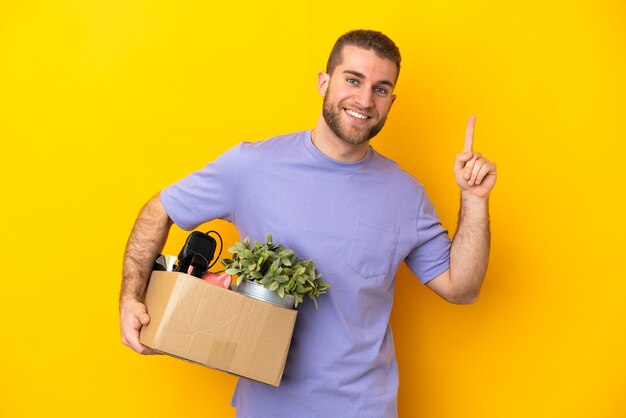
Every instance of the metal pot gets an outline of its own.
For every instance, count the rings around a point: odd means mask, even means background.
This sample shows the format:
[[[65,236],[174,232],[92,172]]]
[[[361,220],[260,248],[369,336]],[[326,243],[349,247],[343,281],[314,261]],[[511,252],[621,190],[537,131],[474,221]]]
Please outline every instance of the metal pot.
[[[238,292],[247,296],[267,302],[272,304],[290,309],[293,309],[295,304],[295,297],[285,293],[282,299],[275,291],[271,291],[260,284],[243,279],[238,288]]]

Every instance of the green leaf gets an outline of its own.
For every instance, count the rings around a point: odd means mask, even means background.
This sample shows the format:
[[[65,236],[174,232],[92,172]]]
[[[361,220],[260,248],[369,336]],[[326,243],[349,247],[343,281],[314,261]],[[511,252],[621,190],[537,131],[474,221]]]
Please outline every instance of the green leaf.
[[[281,244],[273,242],[272,236],[268,233],[266,237],[266,243],[255,241],[250,249],[250,237],[246,237],[229,249],[233,254],[231,258],[221,260],[228,274],[237,275],[236,281],[238,285],[245,279],[259,283],[283,297],[285,293],[294,295],[297,307],[302,302],[305,294],[315,301],[315,297],[323,293],[328,289],[329,285],[318,278],[322,275],[317,273],[315,264],[312,259],[302,260],[290,249]]]
[[[285,250],[281,252],[281,257],[290,257],[294,255],[294,251],[292,250]]]
[[[289,277],[285,275],[280,275],[276,277],[275,276],[274,280],[279,283],[286,283],[289,279]]]

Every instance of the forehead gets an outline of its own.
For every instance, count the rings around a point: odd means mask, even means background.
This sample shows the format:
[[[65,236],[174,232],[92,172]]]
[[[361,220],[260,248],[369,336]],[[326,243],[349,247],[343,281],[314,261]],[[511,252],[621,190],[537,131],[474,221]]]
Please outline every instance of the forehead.
[[[341,63],[335,68],[335,72],[354,71],[365,75],[369,79],[373,81],[388,80],[395,84],[398,71],[396,64],[392,60],[378,56],[373,50],[367,49],[352,45],[345,45],[342,51],[342,56]]]

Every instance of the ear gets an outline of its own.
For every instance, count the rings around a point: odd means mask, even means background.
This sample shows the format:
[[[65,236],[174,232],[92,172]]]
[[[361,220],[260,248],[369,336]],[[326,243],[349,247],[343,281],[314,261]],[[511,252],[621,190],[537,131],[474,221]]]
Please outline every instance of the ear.
[[[391,108],[397,97],[396,95],[392,95],[391,99],[391,103],[389,108],[391,109]]]
[[[329,74],[326,73],[322,71],[321,70],[318,74],[318,91],[321,96],[325,96],[330,78]]]

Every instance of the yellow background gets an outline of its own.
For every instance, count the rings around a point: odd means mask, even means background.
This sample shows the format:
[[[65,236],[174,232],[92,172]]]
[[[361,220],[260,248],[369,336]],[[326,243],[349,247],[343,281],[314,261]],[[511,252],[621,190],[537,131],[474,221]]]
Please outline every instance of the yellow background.
[[[0,417],[146,416],[233,417],[230,399],[236,378],[164,356],[139,357],[120,343],[117,306],[123,249],[137,213],[147,198],[242,140],[257,140],[314,126],[321,104],[315,80],[335,39],[350,28],[375,28],[388,34],[400,47],[404,58],[395,104],[386,128],[372,143],[377,150],[396,160],[425,184],[446,227],[455,231],[458,196],[452,173],[454,155],[461,150],[468,114],[478,114],[475,148],[498,163],[499,179],[491,200],[493,241],[490,266],[479,302],[471,306],[448,305],[401,268],[392,318],[401,375],[399,409],[401,417],[455,418],[460,417],[626,417],[625,295],[623,206],[626,108],[626,6],[620,1],[428,1],[292,2],[126,1],[4,1],[0,1],[1,260],[2,274],[0,369]],[[176,254],[188,233],[174,228],[165,252]],[[238,237],[227,223],[215,222],[228,244]],[[293,399],[294,417],[299,403],[308,399]]]

